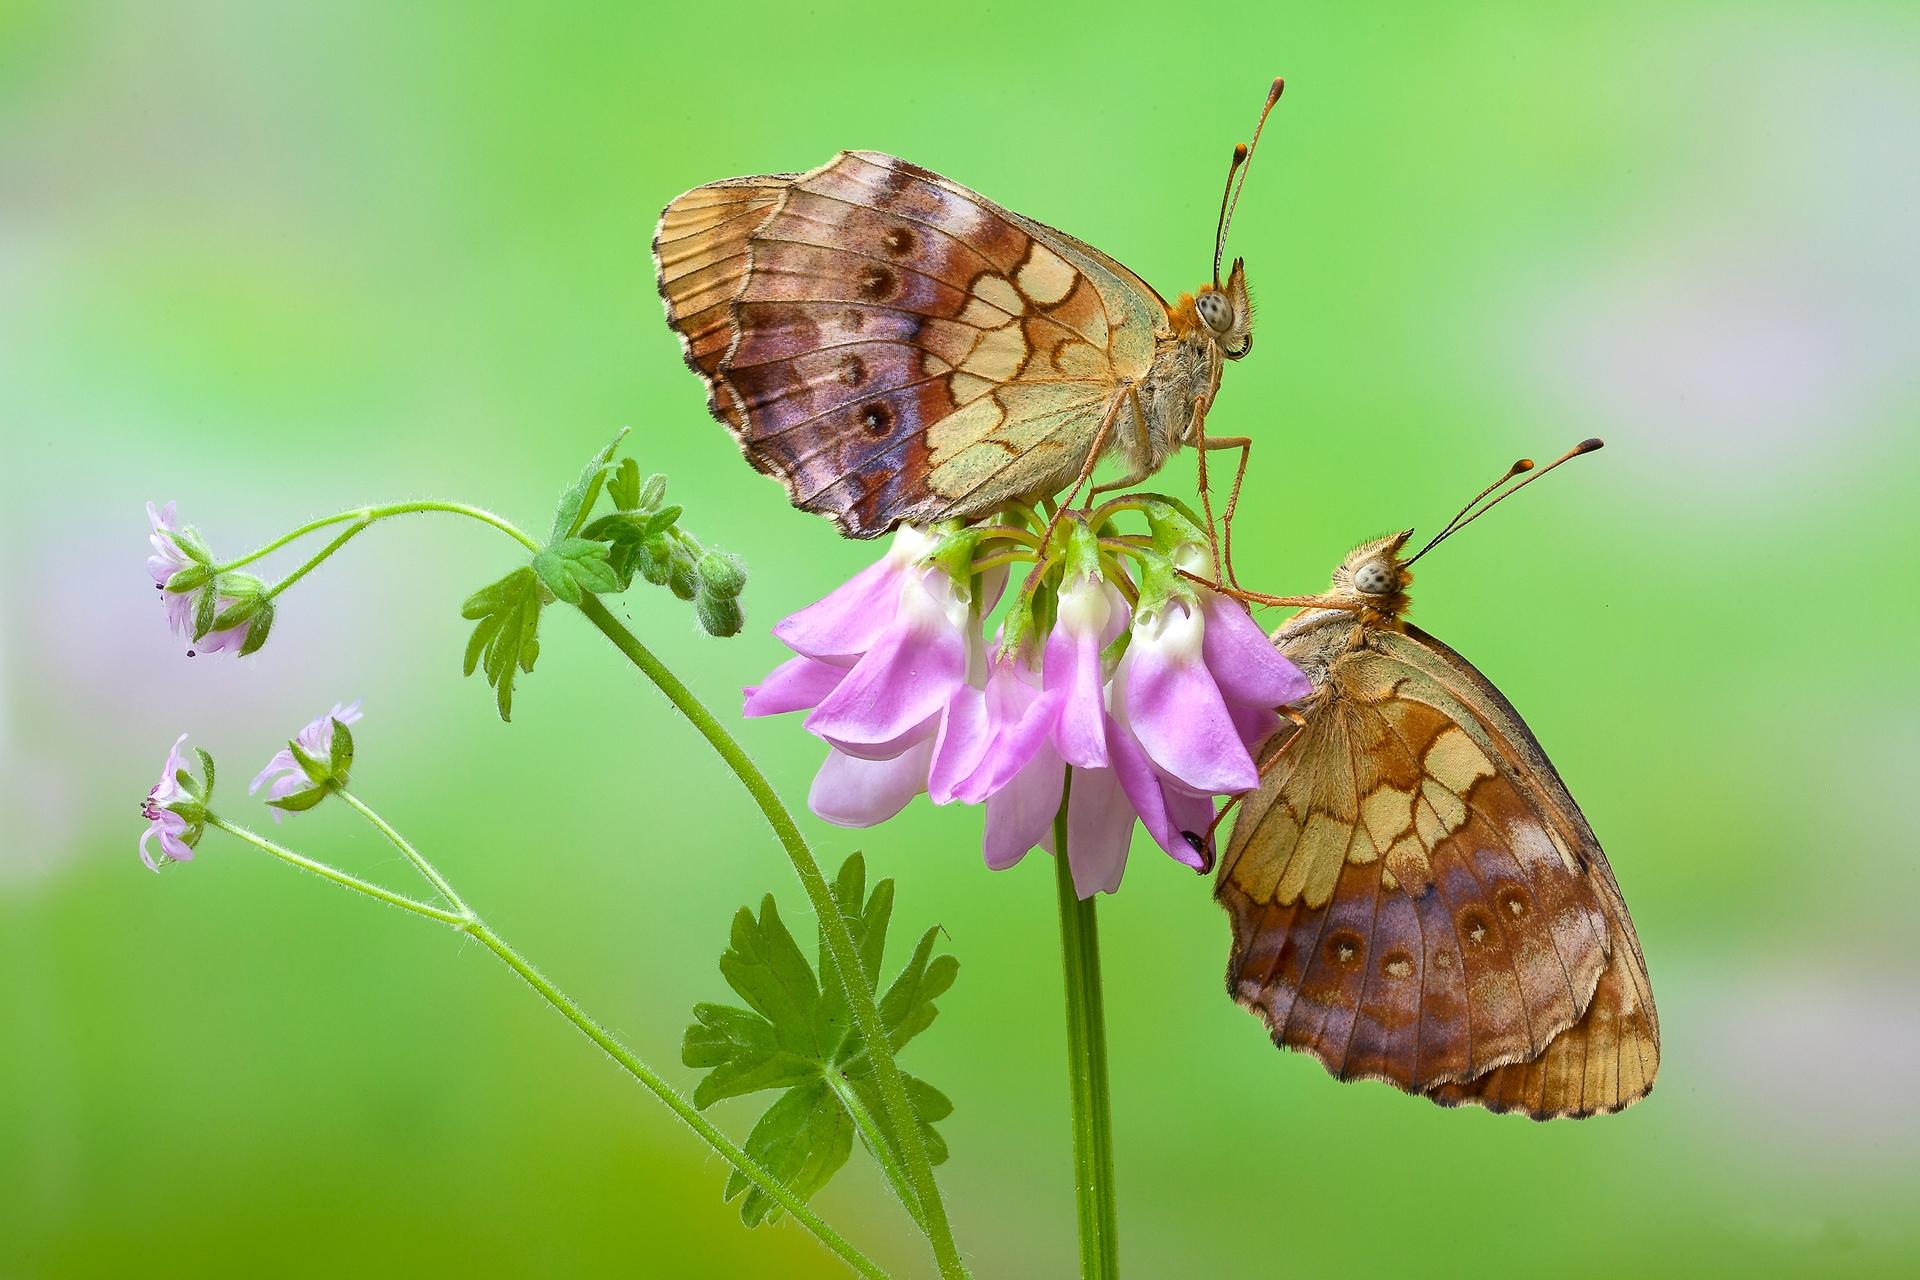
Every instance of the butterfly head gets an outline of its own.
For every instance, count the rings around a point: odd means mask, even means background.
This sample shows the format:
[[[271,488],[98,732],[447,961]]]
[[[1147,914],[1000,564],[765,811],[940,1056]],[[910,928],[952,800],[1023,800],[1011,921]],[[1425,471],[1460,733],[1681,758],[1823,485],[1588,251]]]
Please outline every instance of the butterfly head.
[[[1204,284],[1194,297],[1194,313],[1198,322],[1197,328],[1230,360],[1239,360],[1249,353],[1252,343],[1252,315],[1243,259],[1236,259],[1225,284]]]
[[[1396,534],[1363,543],[1348,554],[1333,574],[1329,598],[1388,616],[1395,616],[1405,611],[1411,602],[1405,592],[1412,580],[1412,574],[1401,554],[1413,530],[1404,530]]]

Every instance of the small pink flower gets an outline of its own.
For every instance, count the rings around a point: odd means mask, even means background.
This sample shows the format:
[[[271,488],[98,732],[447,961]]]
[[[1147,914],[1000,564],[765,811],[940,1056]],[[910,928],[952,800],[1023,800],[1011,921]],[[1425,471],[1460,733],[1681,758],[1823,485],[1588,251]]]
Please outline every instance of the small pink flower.
[[[149,502],[146,507],[150,522],[150,541],[155,553],[147,559],[147,566],[157,588],[161,590],[168,623],[174,634],[192,639],[196,592],[165,592],[165,586],[174,574],[196,563],[182,548],[178,540],[180,528],[176,520],[176,504],[170,501],[160,508]],[[249,624],[243,623],[234,627],[212,632],[193,642],[195,648],[189,652],[213,653],[228,649],[238,650],[245,642]],[[223,609],[233,600],[223,596],[217,606]]]
[[[271,802],[312,788],[316,785],[294,757],[290,748],[281,748],[250,783],[249,794],[256,794],[262,786],[268,784],[267,800]],[[336,721],[349,726],[361,720],[361,699],[345,705],[337,704],[327,713],[309,723],[296,734],[294,740],[308,756],[323,763],[329,760],[333,751]],[[276,807],[272,811],[276,822],[283,820],[286,811]]]
[[[180,748],[188,736],[182,733],[172,746],[159,781],[150,791],[142,805],[141,814],[150,824],[139,838],[138,849],[142,860],[149,869],[157,872],[164,863],[189,861],[194,857],[192,843],[198,836],[185,816],[166,807],[180,800],[196,798],[180,784],[180,775],[187,765]],[[148,848],[149,840],[158,837],[160,853],[158,861]]]

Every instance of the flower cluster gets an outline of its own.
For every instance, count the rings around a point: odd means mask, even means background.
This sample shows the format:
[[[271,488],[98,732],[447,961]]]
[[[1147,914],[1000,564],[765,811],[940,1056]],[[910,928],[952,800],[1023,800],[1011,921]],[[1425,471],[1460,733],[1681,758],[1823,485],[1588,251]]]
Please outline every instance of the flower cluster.
[[[748,717],[807,710],[804,727],[830,746],[808,798],[814,813],[841,826],[862,827],[885,821],[923,791],[935,802],[985,805],[984,859],[995,869],[1011,866],[1037,845],[1052,850],[1054,821],[1064,802],[1069,862],[1079,896],[1118,889],[1136,818],[1169,856],[1201,872],[1211,869],[1215,797],[1251,790],[1258,781],[1252,751],[1278,727],[1277,708],[1307,696],[1307,679],[1275,650],[1243,606],[1176,571],[1197,559],[1198,530],[1174,511],[1155,507],[1153,539],[1104,536],[1098,516],[1062,521],[1061,535],[1045,548],[1023,529],[901,529],[884,559],[773,628],[795,655],[744,694]],[[1006,563],[1025,558],[1035,566],[990,642],[985,624],[1007,586]],[[1015,551],[975,557],[998,536],[1014,541]]]

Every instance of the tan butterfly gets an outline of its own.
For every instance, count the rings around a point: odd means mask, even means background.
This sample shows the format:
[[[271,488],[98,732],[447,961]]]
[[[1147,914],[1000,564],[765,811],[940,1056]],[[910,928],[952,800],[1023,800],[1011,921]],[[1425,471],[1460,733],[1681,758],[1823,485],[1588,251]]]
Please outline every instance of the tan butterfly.
[[[1602,443],[1591,439],[1523,482],[1478,504],[1532,464],[1519,462],[1414,556],[1401,558],[1411,531],[1367,543],[1345,558],[1325,596],[1264,600],[1308,606],[1276,632],[1276,645],[1309,676],[1315,691],[1264,751],[1262,786],[1244,802],[1221,867],[1215,894],[1232,917],[1233,943],[1227,978],[1230,995],[1265,1019],[1277,1045],[1312,1052],[1336,1077],[1382,1079],[1447,1106],[1470,1103],[1540,1118],[1611,1113],[1650,1091],[1659,1063],[1659,1025],[1637,936],[1600,844],[1537,741],[1508,700],[1458,653],[1405,621],[1412,562],[1530,480]]]
[[[731,430],[751,465],[783,481],[795,506],[830,516],[849,537],[873,537],[902,523],[981,515],[1014,499],[1035,500],[1084,483],[1102,455],[1118,454],[1129,474],[1108,488],[1136,485],[1185,443],[1245,451],[1245,440],[1206,439],[1203,423],[1227,362],[1251,348],[1251,313],[1242,261],[1220,282],[1221,251],[1252,145],[1237,146],[1218,223],[1212,282],[1170,304],[1131,270],[1078,239],[1004,208],[935,173],[879,152],[843,152],[812,172],[731,179],[694,188],[665,207],[653,245],[659,288],[690,367],[708,383],[710,412]],[[1282,91],[1275,80],[1260,125]]]

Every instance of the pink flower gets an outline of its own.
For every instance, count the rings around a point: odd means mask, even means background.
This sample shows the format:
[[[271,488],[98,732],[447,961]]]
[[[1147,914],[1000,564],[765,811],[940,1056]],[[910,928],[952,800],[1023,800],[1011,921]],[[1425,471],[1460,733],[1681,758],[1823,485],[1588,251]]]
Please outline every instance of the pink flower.
[[[176,504],[170,501],[161,507],[146,503],[151,527],[150,542],[156,553],[148,558],[147,565],[156,587],[160,589],[169,625],[174,634],[192,639],[196,592],[165,592],[166,583],[179,571],[194,566],[196,562],[182,547],[179,539],[182,531],[176,520]],[[194,642],[196,648],[188,651],[210,653],[228,649],[238,650],[244,644],[249,626],[244,622],[233,627],[211,632]],[[223,596],[216,604],[222,610],[234,600]]]
[[[923,790],[935,804],[984,804],[983,856],[991,869],[1011,867],[1033,847],[1053,848],[1053,825],[1065,794],[1070,871],[1081,897],[1119,887],[1136,818],[1177,861],[1204,872],[1214,863],[1208,838],[1217,798],[1258,784],[1252,752],[1279,724],[1274,708],[1307,696],[1308,681],[1272,647],[1243,607],[1221,595],[1176,584],[1163,602],[1130,618],[1126,596],[1091,568],[1068,573],[1055,598],[1052,628],[1043,641],[1008,652],[999,640],[983,644],[981,620],[1000,584],[977,607],[944,563],[926,564],[937,541],[908,529],[884,560],[773,629],[797,654],[744,693],[748,717],[808,710],[805,727],[831,747],[810,791],[809,807],[827,822],[868,827],[893,816]],[[1131,624],[1125,655],[1112,671],[1111,655]]]
[[[149,869],[157,872],[164,863],[190,861],[193,857],[193,846],[199,835],[198,825],[167,806],[183,800],[192,801],[198,799],[181,784],[180,777],[187,765],[180,748],[188,735],[182,733],[171,748],[160,779],[143,803],[141,811],[150,826],[139,838],[138,849],[142,860]],[[156,837],[159,841],[160,855],[158,861],[149,850],[148,841]]]
[[[281,748],[250,783],[249,794],[257,793],[262,786],[269,783],[267,797],[269,803],[315,789],[316,785],[292,754],[291,748]],[[345,705],[336,704],[329,712],[315,719],[297,733],[294,740],[309,757],[326,765],[333,755],[336,721],[343,725],[351,725],[361,720],[360,699]],[[283,820],[286,810],[276,807],[272,811],[276,822]]]

